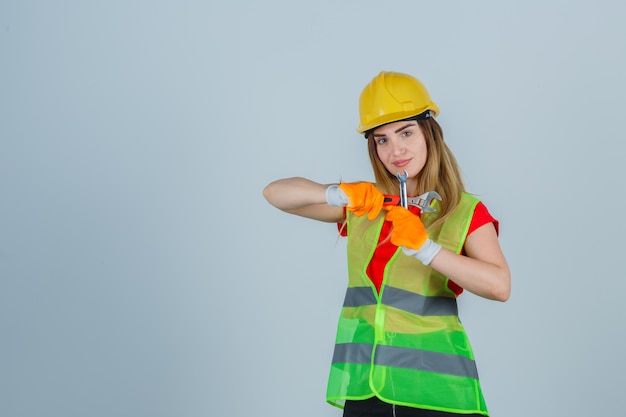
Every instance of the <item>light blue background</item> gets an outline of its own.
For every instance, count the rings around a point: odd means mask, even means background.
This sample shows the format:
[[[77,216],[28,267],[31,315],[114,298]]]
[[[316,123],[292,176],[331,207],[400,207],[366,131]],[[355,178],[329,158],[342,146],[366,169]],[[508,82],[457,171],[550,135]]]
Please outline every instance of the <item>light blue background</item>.
[[[356,132],[358,94],[381,69],[408,72],[421,78],[442,110],[439,120],[460,163],[470,191],[480,196],[501,223],[501,242],[512,268],[513,294],[505,305],[463,294],[460,314],[473,343],[488,405],[494,417],[618,415],[622,411],[623,377],[626,373],[623,298],[624,290],[624,134],[626,54],[626,7],[622,1],[310,1],[2,1],[0,9],[0,415],[10,417],[69,416],[340,416],[340,411],[324,403],[326,380],[346,277],[344,245],[333,226],[287,215],[267,205],[260,191],[272,179],[298,175],[325,182],[373,179],[363,140]]]

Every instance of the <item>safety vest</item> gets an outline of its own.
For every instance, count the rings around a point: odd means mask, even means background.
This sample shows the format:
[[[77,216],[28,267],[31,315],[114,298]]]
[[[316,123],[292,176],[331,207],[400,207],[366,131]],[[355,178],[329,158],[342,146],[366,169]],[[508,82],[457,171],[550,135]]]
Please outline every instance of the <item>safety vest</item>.
[[[376,396],[384,401],[400,405],[455,413],[488,415],[480,384],[472,350],[466,333],[459,319],[455,293],[448,288],[448,278],[398,249],[385,268],[382,286],[379,294],[365,272],[376,248],[384,219],[382,215],[374,221],[348,213],[348,287],[339,321],[327,392],[327,402],[341,408],[347,400],[361,400]],[[435,217],[431,214],[424,214],[422,219],[432,239],[453,252],[461,253],[477,200],[464,192],[459,205],[444,223],[431,227]]]

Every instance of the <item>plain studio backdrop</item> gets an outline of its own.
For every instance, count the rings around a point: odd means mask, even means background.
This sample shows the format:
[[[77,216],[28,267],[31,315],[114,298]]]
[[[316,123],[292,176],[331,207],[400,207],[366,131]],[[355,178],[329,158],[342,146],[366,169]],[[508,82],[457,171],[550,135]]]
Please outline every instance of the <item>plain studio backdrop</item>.
[[[488,406],[494,417],[616,415],[623,410],[626,341],[621,297],[624,292],[624,136],[626,52],[626,7],[622,1],[306,1],[2,1],[0,9],[0,415],[8,417],[219,416],[341,416],[341,411],[326,404],[324,397],[337,320],[346,284],[345,243],[334,226],[288,215],[271,207],[262,196],[262,188],[277,177],[304,176],[322,182],[373,180],[364,139],[356,133],[360,90],[381,70],[405,71],[423,80],[441,110],[439,121],[461,166],[468,190],[480,197],[501,223],[501,243],[512,268],[513,295],[506,304],[483,300],[467,292],[460,297],[460,314],[473,344]]]

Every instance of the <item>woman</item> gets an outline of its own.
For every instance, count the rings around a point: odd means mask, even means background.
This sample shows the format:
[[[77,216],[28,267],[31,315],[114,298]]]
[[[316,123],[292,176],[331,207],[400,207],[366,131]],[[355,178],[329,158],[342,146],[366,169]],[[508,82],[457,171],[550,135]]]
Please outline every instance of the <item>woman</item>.
[[[344,416],[395,416],[488,415],[481,389],[470,343],[458,318],[456,298],[464,290],[492,300],[506,301],[510,294],[510,271],[497,239],[498,221],[491,216],[482,202],[465,192],[456,160],[444,141],[442,131],[435,119],[439,109],[421,82],[410,75],[392,72],[381,72],[362,91],[359,106],[361,122],[357,130],[365,136],[376,182],[322,184],[303,178],[288,178],[272,182],[264,189],[264,195],[271,204],[286,212],[322,221],[340,223],[342,234],[348,237],[348,288],[339,322],[327,393],[328,402],[344,409]],[[430,206],[396,205],[400,176],[405,176],[408,196],[419,196],[430,191],[436,191],[441,200],[433,200]]]

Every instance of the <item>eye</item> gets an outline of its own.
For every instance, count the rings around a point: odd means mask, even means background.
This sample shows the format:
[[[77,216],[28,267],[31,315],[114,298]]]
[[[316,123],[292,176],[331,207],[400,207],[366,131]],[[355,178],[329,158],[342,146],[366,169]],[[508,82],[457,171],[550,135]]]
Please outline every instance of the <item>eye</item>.
[[[412,132],[408,130],[401,132],[401,136],[404,137],[408,137],[412,135]]]
[[[388,140],[384,137],[379,137],[381,138],[378,138],[376,142],[378,146],[379,145],[382,145],[386,143],[387,141]]]

